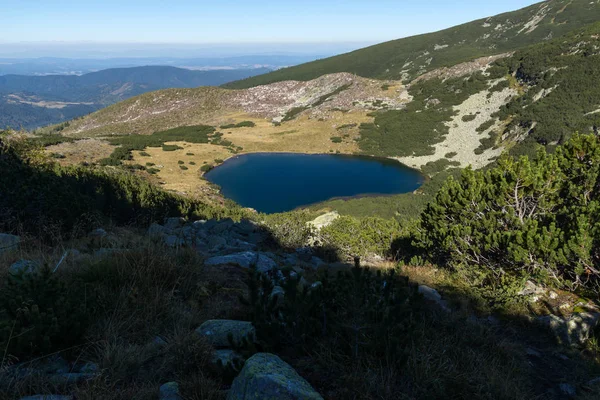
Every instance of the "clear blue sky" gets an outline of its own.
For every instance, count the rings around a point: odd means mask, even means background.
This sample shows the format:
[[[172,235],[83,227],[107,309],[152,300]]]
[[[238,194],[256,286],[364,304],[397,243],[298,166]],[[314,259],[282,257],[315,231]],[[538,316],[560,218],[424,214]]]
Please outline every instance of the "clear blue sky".
[[[461,1],[439,0],[319,0],[254,0],[248,1],[152,0],[0,0],[2,23],[0,27],[0,43],[58,41],[79,42],[83,41],[131,43],[204,43],[295,42],[379,42],[441,29],[480,18],[528,6],[536,2],[529,0],[467,0]]]

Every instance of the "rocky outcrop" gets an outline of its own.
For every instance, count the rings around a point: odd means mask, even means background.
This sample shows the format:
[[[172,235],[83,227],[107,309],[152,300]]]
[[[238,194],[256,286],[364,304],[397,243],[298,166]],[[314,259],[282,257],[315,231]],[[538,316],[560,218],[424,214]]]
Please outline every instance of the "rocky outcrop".
[[[242,370],[238,376],[234,381],[226,399],[229,400],[321,400],[323,399],[312,387],[308,382],[304,379],[290,366],[275,355],[267,353],[258,353],[247,360]]]
[[[317,230],[319,230],[330,225],[337,219],[340,217],[339,212],[333,211],[322,215],[307,223],[307,225]]]
[[[249,269],[250,267],[255,266],[258,271],[264,273],[268,272],[276,268],[277,264],[270,258],[262,254],[249,251],[229,255],[213,257],[205,261],[205,265],[225,265],[230,264],[237,265],[243,268]]]
[[[550,329],[554,334],[559,342],[565,345],[572,346],[581,346],[588,340],[591,334],[600,321],[600,313],[582,312],[584,313],[575,313],[568,317],[561,317],[554,315],[541,316],[536,319],[537,323]]]
[[[29,260],[19,260],[11,265],[9,269],[9,273],[13,275],[28,274],[36,272],[39,268],[39,263]]]

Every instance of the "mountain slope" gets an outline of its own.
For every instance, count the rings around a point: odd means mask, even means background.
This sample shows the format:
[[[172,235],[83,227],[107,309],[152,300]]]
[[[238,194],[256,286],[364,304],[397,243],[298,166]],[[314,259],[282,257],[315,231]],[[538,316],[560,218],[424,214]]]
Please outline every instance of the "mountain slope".
[[[69,75],[34,76],[14,75],[0,76],[0,127],[8,126],[30,128],[59,122],[86,114],[107,105],[147,92],[167,88],[188,88],[202,86],[215,86],[234,80],[271,71],[266,69],[196,71],[166,66],[148,66],[144,67],[108,69],[79,76]]]
[[[528,45],[558,37],[583,26],[600,20],[600,0],[549,0],[523,9],[472,22],[437,32],[391,41],[345,54],[275,71],[269,74],[227,84],[227,88],[244,88],[286,80],[309,80],[325,74],[340,72],[349,72],[365,77],[409,81],[424,73],[441,67],[454,65],[475,58],[513,51]]]

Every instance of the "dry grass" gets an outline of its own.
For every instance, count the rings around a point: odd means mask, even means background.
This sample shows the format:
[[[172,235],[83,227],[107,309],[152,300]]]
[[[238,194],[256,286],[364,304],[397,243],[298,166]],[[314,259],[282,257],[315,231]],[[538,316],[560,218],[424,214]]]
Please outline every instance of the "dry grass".
[[[233,269],[227,273],[205,268],[201,257],[191,250],[169,250],[134,234],[131,238],[122,233],[114,244],[132,249],[104,258],[90,258],[83,256],[62,265],[58,273],[67,282],[84,282],[87,288],[88,303],[93,304],[95,318],[88,331],[84,345],[64,352],[65,358],[96,362],[101,368],[101,376],[95,380],[72,387],[54,386],[42,375],[27,380],[5,381],[0,386],[0,399],[37,393],[72,393],[79,399],[146,399],[156,397],[161,384],[170,381],[179,381],[185,398],[222,399],[221,382],[211,372],[210,360],[212,352],[211,347],[195,335],[194,330],[205,320],[211,318],[238,318],[246,314],[238,300],[238,296],[246,291],[243,272]],[[8,262],[23,257],[34,259],[44,253],[29,247],[11,255],[4,255],[2,260]],[[158,335],[168,343],[159,347],[152,341]],[[87,243],[90,251],[103,243]],[[60,251],[46,257],[53,260]]]
[[[56,153],[64,155],[66,158],[56,160],[63,165],[70,164],[78,164],[82,162],[86,162],[90,163],[97,162],[101,159],[106,158],[113,152],[114,147],[105,141],[97,139],[86,139],[68,143],[67,142],[45,148],[48,154]]]

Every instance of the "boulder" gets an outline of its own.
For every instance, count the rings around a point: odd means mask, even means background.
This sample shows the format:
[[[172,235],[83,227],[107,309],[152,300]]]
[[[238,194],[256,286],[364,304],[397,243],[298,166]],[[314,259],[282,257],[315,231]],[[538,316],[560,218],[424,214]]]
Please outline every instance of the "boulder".
[[[178,383],[174,382],[169,382],[160,386],[159,391],[159,400],[183,400],[180,394],[179,387]]]
[[[196,329],[196,333],[202,337],[206,338],[214,347],[230,347],[229,336],[231,334],[233,341],[237,343],[242,341],[243,338],[253,338],[255,334],[255,330],[251,322],[246,321],[228,320],[208,320]]]
[[[38,270],[39,264],[33,261],[27,260],[19,260],[11,265],[9,269],[9,273],[13,275],[25,274],[29,274],[34,273]]]
[[[333,211],[322,215],[311,221],[307,222],[307,226],[313,227],[315,230],[319,230],[332,224],[334,221],[340,217],[339,212]]]
[[[252,399],[271,400],[324,400],[312,387],[308,382],[304,379],[290,366],[275,355],[267,353],[257,353],[246,361],[242,370],[239,375],[235,379],[227,396],[227,400],[248,400]]]
[[[280,286],[274,286],[269,297],[271,299],[277,297],[277,305],[282,305],[284,301],[285,294],[285,290]]]
[[[21,240],[19,236],[12,235],[10,234],[0,233],[0,255],[4,252],[12,251],[18,249],[18,248],[20,244]]]
[[[210,265],[214,266],[231,264],[233,265],[237,265],[243,268],[249,268],[254,265],[255,265],[258,271],[262,273],[268,272],[276,268],[277,264],[270,258],[262,254],[250,251],[221,256],[212,257],[205,261],[205,265]]]
[[[155,223],[154,223],[149,227],[148,231],[148,235],[152,238],[155,239],[159,239],[168,234],[169,234],[169,230],[165,228],[165,227]]]
[[[54,374],[49,377],[50,382],[55,385],[71,384],[75,384],[87,381],[96,378],[100,374],[94,373],[61,373],[59,374]]]
[[[573,346],[581,346],[586,342],[595,328],[598,324],[600,317],[600,313],[582,312],[584,313],[575,313],[568,317],[561,317],[554,315],[541,316],[537,318],[537,322],[541,325],[545,326],[553,332],[559,342],[566,345]]]
[[[427,300],[437,304],[443,310],[448,312],[450,309],[447,304],[445,300],[444,301],[438,291],[425,285],[419,285],[418,292],[423,295],[423,297]]]

